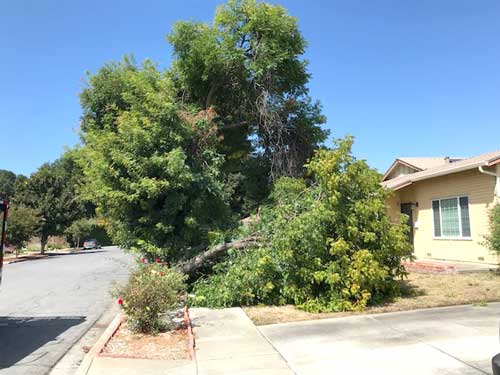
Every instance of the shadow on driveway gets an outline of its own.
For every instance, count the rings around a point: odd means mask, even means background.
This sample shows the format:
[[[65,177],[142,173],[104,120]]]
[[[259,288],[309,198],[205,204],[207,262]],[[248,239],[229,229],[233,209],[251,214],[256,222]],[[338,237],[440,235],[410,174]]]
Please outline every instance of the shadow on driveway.
[[[80,324],[85,321],[85,317],[0,317],[0,369],[10,367],[24,359],[23,363],[28,363],[36,361],[45,354],[41,353],[37,358],[26,358],[43,346],[49,342],[57,340],[60,335],[72,327]]]

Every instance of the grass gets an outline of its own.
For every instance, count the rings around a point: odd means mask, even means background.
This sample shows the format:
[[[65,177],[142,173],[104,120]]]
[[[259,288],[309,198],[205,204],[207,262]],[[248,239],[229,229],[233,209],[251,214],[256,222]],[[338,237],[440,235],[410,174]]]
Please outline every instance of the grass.
[[[419,309],[426,308],[470,304],[483,307],[486,303],[500,301],[500,274],[490,272],[488,273],[453,274],[438,274],[410,273],[408,279],[403,282],[403,296],[383,305],[368,307],[364,312],[316,313],[309,313],[298,309],[291,305],[283,306],[266,306],[244,307],[245,312],[256,325],[260,325],[308,320],[331,318],[363,314],[371,314]]]

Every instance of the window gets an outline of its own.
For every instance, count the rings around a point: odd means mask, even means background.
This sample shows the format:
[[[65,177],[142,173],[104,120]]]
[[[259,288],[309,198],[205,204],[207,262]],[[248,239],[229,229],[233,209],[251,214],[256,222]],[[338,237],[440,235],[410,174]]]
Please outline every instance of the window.
[[[469,204],[467,196],[460,196],[462,197],[457,197],[435,200],[432,201],[434,228],[434,237],[455,238],[471,238],[471,232],[469,212]]]

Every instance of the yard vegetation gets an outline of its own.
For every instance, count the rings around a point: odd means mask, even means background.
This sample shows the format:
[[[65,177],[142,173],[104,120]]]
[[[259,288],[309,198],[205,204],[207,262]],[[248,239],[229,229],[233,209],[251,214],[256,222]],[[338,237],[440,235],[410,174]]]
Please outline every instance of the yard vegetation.
[[[171,68],[161,72],[150,60],[138,65],[129,58],[117,63],[110,63],[88,77],[88,85],[80,95],[83,111],[79,164],[88,183],[82,186],[82,192],[106,221],[108,231],[115,242],[140,254],[152,262],[157,258],[176,266],[189,276],[191,305],[218,307],[258,304],[293,304],[308,311],[333,311],[358,310],[401,294],[398,282],[405,274],[400,261],[411,256],[406,224],[393,225],[386,214],[385,201],[388,193],[379,184],[381,175],[351,154],[352,138],[338,139],[330,150],[323,145],[328,133],[320,127],[325,121],[320,105],[309,96],[307,62],[302,58],[307,44],[298,29],[296,20],[283,7],[251,0],[231,1],[217,8],[213,23],[177,22],[167,38],[173,49],[174,60]],[[242,226],[244,217],[251,223]]]
[[[260,325],[298,321],[342,317],[357,314],[371,314],[458,305],[473,304],[480,307],[490,302],[500,302],[500,274],[492,272],[456,274],[409,273],[407,280],[402,282],[402,294],[393,300],[374,306],[370,306],[363,311],[357,312],[312,313],[301,310],[292,305],[280,306],[266,306],[244,307],[245,311],[255,324]]]

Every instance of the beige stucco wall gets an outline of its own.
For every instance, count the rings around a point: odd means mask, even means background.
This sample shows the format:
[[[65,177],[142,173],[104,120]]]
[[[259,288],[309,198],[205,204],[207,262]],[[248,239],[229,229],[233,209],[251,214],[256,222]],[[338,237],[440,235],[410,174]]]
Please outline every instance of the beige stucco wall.
[[[468,171],[418,182],[396,192],[387,202],[389,214],[393,220],[397,219],[401,203],[418,202],[418,207],[413,212],[413,218],[415,225],[414,238],[415,257],[490,263],[498,263],[497,257],[481,244],[489,229],[489,210],[493,207],[495,196],[495,177],[482,174],[477,170]],[[465,195],[469,197],[469,208],[471,227],[471,240],[455,239],[440,239],[433,236],[433,223],[432,200],[437,199]]]

